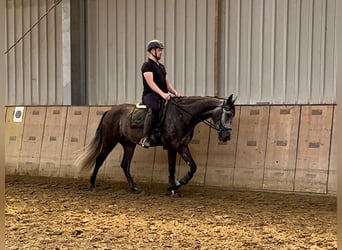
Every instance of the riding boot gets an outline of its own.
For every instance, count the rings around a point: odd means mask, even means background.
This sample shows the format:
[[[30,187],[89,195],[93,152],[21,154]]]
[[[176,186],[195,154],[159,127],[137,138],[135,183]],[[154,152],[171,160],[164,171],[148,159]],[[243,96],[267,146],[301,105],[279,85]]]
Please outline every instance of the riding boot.
[[[143,136],[140,141],[139,144],[140,144],[145,148],[149,148],[150,144],[150,141],[149,141],[151,133],[153,128],[155,117],[151,110],[149,109],[147,113],[144,121]]]

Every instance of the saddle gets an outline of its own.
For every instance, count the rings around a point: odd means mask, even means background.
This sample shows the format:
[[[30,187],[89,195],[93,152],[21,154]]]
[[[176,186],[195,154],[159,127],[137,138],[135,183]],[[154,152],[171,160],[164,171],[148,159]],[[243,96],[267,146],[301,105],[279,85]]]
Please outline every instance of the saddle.
[[[130,124],[131,128],[143,128],[144,124],[144,122],[147,112],[147,106],[139,103],[137,103],[134,108],[131,114]],[[155,127],[155,131],[157,129],[163,124],[166,111],[167,107],[167,102],[163,102],[162,106],[157,118],[157,123]]]

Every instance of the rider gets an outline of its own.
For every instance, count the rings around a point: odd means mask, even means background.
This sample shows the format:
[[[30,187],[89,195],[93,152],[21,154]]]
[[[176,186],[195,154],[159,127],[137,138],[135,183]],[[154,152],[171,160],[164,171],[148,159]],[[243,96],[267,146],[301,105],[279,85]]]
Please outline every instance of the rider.
[[[143,136],[141,139],[139,144],[146,148],[150,146],[149,138],[151,134],[155,119],[156,119],[161,108],[162,100],[169,100],[170,96],[169,91],[176,96],[180,96],[171,83],[167,77],[167,74],[164,65],[159,62],[161,58],[163,51],[164,47],[163,43],[158,40],[150,40],[147,45],[147,50],[149,54],[148,60],[143,64],[141,69],[143,77],[143,88],[144,86],[142,101],[147,107],[147,114],[144,123]]]

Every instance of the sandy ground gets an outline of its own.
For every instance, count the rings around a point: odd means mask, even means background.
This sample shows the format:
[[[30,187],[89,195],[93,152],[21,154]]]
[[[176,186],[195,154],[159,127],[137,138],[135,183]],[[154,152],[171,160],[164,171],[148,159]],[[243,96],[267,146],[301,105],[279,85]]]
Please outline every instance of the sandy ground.
[[[97,190],[89,191],[87,180],[36,177],[6,176],[6,195],[5,224],[6,249],[240,249],[337,249],[337,232],[336,197],[262,192],[253,192],[192,186],[182,187],[180,199],[169,197],[166,191],[166,184],[140,184],[145,193],[139,195],[131,193],[126,183],[118,183],[99,180]]]

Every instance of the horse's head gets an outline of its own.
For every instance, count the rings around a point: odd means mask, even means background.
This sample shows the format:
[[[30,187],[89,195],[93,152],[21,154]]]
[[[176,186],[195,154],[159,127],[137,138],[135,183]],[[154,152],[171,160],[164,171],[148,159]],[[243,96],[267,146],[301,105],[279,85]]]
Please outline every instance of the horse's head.
[[[219,139],[221,142],[225,142],[231,139],[232,123],[233,118],[235,115],[235,106],[234,104],[236,100],[236,97],[233,101],[233,95],[231,94],[228,99],[225,99],[222,105],[221,110],[218,114],[218,118],[214,120],[216,129],[218,130]]]

